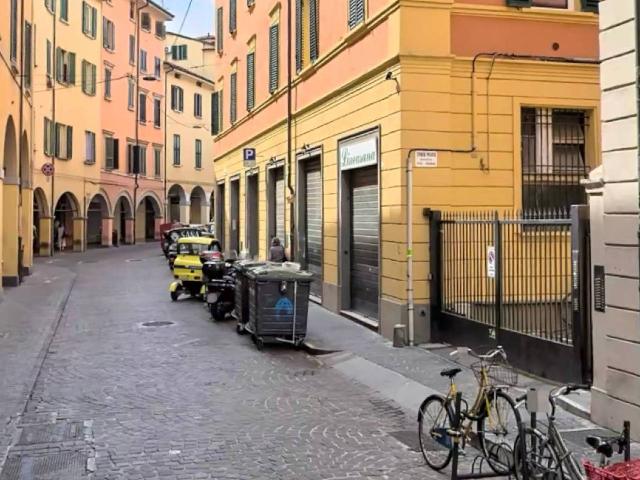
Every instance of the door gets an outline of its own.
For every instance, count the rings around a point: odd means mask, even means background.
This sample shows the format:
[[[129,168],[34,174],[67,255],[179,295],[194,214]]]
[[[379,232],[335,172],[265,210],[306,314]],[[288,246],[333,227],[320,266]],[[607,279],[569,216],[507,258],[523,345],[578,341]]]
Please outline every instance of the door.
[[[305,233],[304,257],[306,261],[306,269],[314,274],[314,279],[311,285],[311,294],[319,298],[322,296],[322,186],[321,163],[320,159],[307,161],[305,167],[305,202],[304,221]]]
[[[216,235],[222,246],[223,251],[226,245],[225,240],[225,227],[226,229],[225,220],[225,207],[226,209],[225,200],[225,187],[224,183],[218,184],[218,196],[216,216],[215,223],[216,231]]]
[[[351,310],[370,318],[378,319],[379,275],[379,221],[377,165],[358,169],[352,171],[350,184],[351,192],[351,221],[350,290]]]
[[[230,218],[231,222],[230,227],[230,244],[229,248],[231,252],[240,252],[239,229],[239,225],[240,181],[237,179],[230,182]]]
[[[245,214],[247,232],[246,241],[250,256],[254,258],[258,256],[258,244],[259,221],[258,174],[247,176],[246,197],[246,216]]]

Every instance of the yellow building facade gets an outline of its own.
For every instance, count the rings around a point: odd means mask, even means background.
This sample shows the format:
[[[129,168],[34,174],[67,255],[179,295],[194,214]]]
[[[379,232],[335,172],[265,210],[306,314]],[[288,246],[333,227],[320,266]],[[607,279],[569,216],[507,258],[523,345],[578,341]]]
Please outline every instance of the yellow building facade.
[[[166,90],[164,109],[166,113],[166,141],[165,160],[167,193],[166,194],[166,215],[167,221],[189,224],[205,224],[211,222],[211,203],[215,182],[213,163],[213,144],[211,130],[211,96],[214,90],[213,77],[213,57],[215,45],[211,38],[193,38],[168,32],[165,45],[166,59],[164,63]]]
[[[390,338],[395,324],[408,322],[408,253],[413,255],[412,281],[416,319],[414,341],[429,340],[430,275],[428,226],[422,209],[473,210],[527,208],[524,144],[527,136],[526,118],[575,112],[585,133],[580,140],[586,161],[592,168],[599,164],[599,73],[597,63],[597,15],[580,2],[558,2],[558,8],[539,7],[533,0],[527,8],[515,8],[506,0],[435,0],[414,2],[374,0],[366,2],[302,2],[302,11],[293,12],[292,51],[287,52],[286,6],[258,3],[252,9],[229,12],[227,2],[217,2],[217,40],[214,160],[216,176],[216,222],[221,237],[265,258],[273,236],[283,238],[290,256],[317,274],[312,291],[324,306],[376,327],[380,333]],[[415,162],[414,149],[434,152],[422,168],[414,168],[411,198],[407,199],[407,161]],[[550,127],[533,120],[535,136],[552,135]],[[256,149],[256,165],[244,165],[246,149]],[[288,54],[291,62],[291,98],[287,98]],[[408,217],[413,227],[413,249],[408,251]],[[535,154],[536,165],[544,163],[544,155]]]
[[[2,280],[2,286],[17,286],[24,275],[29,273],[33,260],[31,249],[33,235],[31,227],[32,195],[33,182],[31,174],[33,131],[32,117],[33,97],[36,82],[33,71],[34,34],[33,19],[30,2],[12,0],[0,3],[0,92],[0,168],[0,276]],[[2,289],[0,285],[0,301],[2,297]]]

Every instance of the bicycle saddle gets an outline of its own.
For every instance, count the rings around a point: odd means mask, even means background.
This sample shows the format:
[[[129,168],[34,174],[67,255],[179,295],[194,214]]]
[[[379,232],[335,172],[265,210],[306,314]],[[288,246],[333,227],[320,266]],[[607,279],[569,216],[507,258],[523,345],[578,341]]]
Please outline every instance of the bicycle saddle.
[[[460,368],[452,368],[450,369],[445,369],[440,372],[440,375],[444,377],[452,378],[462,371],[462,369]]]
[[[604,440],[600,437],[596,436],[588,436],[586,439],[586,443],[591,447],[596,450],[596,452],[603,455],[609,459],[613,454],[613,446],[609,440]]]

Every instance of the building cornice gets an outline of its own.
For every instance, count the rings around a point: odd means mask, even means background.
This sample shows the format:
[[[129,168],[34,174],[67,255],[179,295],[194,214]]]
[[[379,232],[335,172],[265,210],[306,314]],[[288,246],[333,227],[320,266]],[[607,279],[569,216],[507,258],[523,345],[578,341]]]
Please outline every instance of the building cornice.
[[[538,22],[589,25],[598,26],[598,15],[590,12],[571,11],[558,9],[535,7],[520,9],[505,6],[485,5],[457,3],[452,6],[451,11],[453,15],[458,15],[480,17],[487,17],[505,19],[513,19]]]

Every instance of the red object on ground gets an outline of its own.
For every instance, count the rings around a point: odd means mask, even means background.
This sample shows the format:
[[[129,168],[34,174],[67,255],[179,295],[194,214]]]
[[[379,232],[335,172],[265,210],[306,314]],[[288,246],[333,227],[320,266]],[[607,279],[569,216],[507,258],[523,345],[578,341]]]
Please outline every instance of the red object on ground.
[[[604,468],[597,467],[589,462],[584,462],[585,471],[589,480],[640,480],[640,459],[636,459],[629,462],[622,462],[611,465]]]

